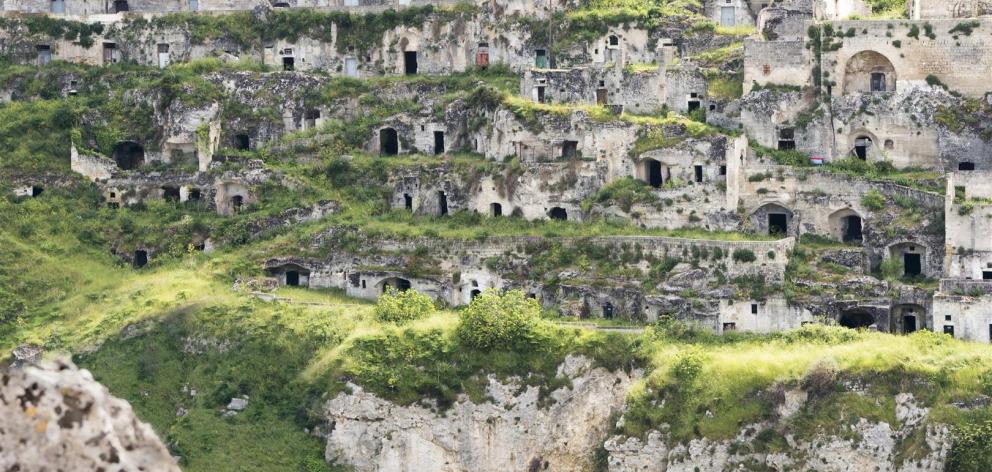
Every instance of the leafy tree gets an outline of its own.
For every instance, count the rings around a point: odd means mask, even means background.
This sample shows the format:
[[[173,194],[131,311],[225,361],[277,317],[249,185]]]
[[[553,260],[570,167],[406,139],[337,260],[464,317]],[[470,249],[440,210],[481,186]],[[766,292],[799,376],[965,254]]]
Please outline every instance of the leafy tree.
[[[374,310],[375,317],[380,321],[398,323],[403,323],[428,316],[436,310],[430,297],[413,290],[399,291],[391,287],[387,292],[381,295]]]
[[[493,289],[487,289],[473,300],[471,304],[463,311],[461,321],[457,329],[457,336],[464,342],[479,349],[487,350],[503,347],[510,347],[529,337],[540,315],[540,307],[537,301],[526,297],[521,290],[513,290],[503,293]]]

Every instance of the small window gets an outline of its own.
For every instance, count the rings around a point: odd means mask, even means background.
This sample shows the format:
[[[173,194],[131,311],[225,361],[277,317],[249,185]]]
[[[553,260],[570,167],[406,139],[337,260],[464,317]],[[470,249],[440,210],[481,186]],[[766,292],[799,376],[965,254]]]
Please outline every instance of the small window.
[[[778,134],[779,134],[778,147],[779,150],[792,150],[796,149],[795,136],[795,128],[780,128]]]
[[[758,314],[758,304],[754,303],[752,303],[751,306],[751,313],[754,314]]]
[[[952,315],[945,315],[945,321],[952,321]]]
[[[737,331],[736,330],[736,323],[732,322],[727,322],[729,323],[723,323],[723,332]]]
[[[609,38],[609,45],[612,46],[618,46],[619,44],[619,40],[618,36],[612,34]]]
[[[975,169],[975,164],[972,162],[960,162],[958,165],[958,170],[961,171],[974,171]]]

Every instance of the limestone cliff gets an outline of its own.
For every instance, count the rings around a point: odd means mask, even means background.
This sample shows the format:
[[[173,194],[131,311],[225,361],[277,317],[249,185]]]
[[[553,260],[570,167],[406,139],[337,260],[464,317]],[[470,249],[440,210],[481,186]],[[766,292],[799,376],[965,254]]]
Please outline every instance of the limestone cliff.
[[[58,361],[37,367],[9,368],[0,373],[0,470],[25,472],[49,470],[180,471],[166,448],[148,425],[139,421],[126,401],[111,396],[106,388],[94,380],[88,371],[78,369],[70,363]]]
[[[707,439],[695,439],[686,444],[671,444],[664,430],[650,432],[645,440],[620,436],[609,439],[605,445],[609,455],[609,472],[639,471],[676,472],[713,472],[731,470],[774,470],[840,472],[874,471],[883,472],[905,471],[922,472],[939,472],[944,470],[944,463],[951,446],[950,434],[945,426],[927,424],[928,409],[918,405],[911,394],[898,394],[896,398],[896,418],[899,424],[894,426],[883,422],[871,422],[861,417],[856,424],[849,425],[841,436],[819,434],[810,439],[800,439],[792,433],[785,435],[786,447],[776,451],[754,451],[755,437],[774,424],[756,424],[743,427],[733,440],[715,441]],[[804,392],[796,391],[787,393],[787,402],[779,409],[780,421],[797,412],[807,400]]]
[[[573,385],[551,392],[548,399],[540,400],[538,388],[531,386],[521,389],[514,383],[504,384],[491,377],[487,391],[492,401],[479,404],[463,399],[441,414],[420,406],[398,406],[355,387],[353,394],[341,394],[324,405],[328,424],[326,457],[329,462],[349,465],[360,471],[488,471],[499,472],[533,470],[562,471],[588,470],[592,466],[593,452],[600,448],[612,425],[611,416],[620,412],[632,380],[630,375],[593,367],[591,360],[570,356],[559,368],[559,375],[568,377]]]

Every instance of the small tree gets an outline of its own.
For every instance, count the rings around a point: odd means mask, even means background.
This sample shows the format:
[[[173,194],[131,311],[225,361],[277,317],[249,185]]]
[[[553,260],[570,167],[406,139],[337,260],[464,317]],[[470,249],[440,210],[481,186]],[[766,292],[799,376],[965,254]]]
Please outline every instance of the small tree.
[[[377,319],[384,322],[403,323],[428,316],[436,310],[430,297],[413,290],[398,291],[394,288],[390,288],[387,292],[382,294],[378,300],[374,312]]]
[[[537,301],[526,297],[521,290],[513,290],[503,293],[493,289],[488,289],[475,298],[467,308],[463,311],[461,321],[457,329],[457,335],[465,343],[480,349],[488,350],[499,347],[511,347],[527,337],[540,315],[540,307]]]

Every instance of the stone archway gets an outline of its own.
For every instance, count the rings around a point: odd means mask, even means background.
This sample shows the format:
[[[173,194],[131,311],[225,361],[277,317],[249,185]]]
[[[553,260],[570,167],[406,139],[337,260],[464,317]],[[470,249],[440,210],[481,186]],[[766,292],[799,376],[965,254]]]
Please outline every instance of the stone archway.
[[[891,61],[885,56],[875,51],[867,50],[853,55],[846,63],[843,82],[843,94],[894,92],[898,81],[896,71]]]
[[[862,243],[864,238],[863,231],[863,219],[857,212],[852,209],[849,208],[836,211],[828,217],[831,237],[846,243]]]

